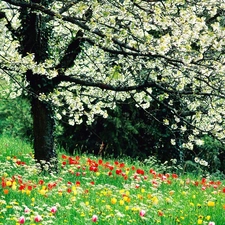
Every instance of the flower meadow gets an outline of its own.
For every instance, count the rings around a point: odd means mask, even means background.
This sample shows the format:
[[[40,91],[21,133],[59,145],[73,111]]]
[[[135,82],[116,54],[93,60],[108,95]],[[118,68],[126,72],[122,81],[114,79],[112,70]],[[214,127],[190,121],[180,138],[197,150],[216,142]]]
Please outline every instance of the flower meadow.
[[[197,224],[216,225],[225,225],[225,183],[221,180],[213,179],[213,177],[201,177],[182,175],[167,172],[161,173],[154,168],[150,168],[146,164],[135,161],[127,160],[109,160],[98,158],[93,156],[81,155],[71,156],[64,154],[59,154],[59,172],[50,174],[41,173],[35,163],[31,153],[24,153],[20,150],[16,155],[6,151],[0,155],[1,172],[0,199],[0,224],[9,225],[30,224],[28,225],[61,224],[77,225],[102,224],[116,224],[120,225],[129,224],[140,224],[193,225]]]

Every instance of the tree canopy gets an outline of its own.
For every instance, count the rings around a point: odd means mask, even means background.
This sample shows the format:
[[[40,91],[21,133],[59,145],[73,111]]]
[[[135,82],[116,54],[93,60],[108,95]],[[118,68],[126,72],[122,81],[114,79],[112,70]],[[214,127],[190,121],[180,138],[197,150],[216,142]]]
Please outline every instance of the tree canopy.
[[[62,115],[66,116],[70,125],[82,123],[83,116],[87,116],[87,123],[92,124],[95,115],[101,115],[107,118],[107,108],[114,108],[118,102],[131,98],[135,100],[137,107],[141,107],[148,111],[153,101],[169,110],[173,117],[172,121],[166,114],[163,122],[174,130],[185,133],[187,129],[187,125],[193,127],[192,132],[188,134],[187,142],[182,144],[185,148],[193,149],[193,143],[201,143],[196,138],[200,132],[209,133],[224,141],[225,137],[224,125],[225,107],[224,99],[225,95],[225,57],[224,53],[225,41],[225,2],[221,0],[117,0],[94,0],[90,1],[70,0],[1,0],[0,5],[0,72],[2,77],[11,82],[10,97],[14,98],[22,94],[29,95],[45,103],[53,109],[55,118],[61,119]],[[170,142],[177,144],[175,139]]]

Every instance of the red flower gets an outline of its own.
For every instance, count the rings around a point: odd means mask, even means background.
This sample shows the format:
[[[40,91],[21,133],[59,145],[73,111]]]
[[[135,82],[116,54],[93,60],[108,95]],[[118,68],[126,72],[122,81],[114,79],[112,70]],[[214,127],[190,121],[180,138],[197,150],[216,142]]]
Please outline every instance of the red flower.
[[[201,183],[204,184],[206,183],[206,178],[202,178],[202,179]]]
[[[21,184],[19,188],[19,190],[23,190],[27,187],[26,186],[25,184]]]
[[[6,183],[3,177],[2,179],[2,184],[1,184],[3,188],[6,187]]]
[[[197,182],[196,180],[194,183],[195,186],[198,186],[199,184],[198,180]]]
[[[62,157],[62,159],[67,159],[68,157],[67,156],[63,154]]]
[[[97,172],[98,171],[98,167],[92,166],[90,166],[89,169],[90,171]]]
[[[49,191],[50,190],[57,185],[55,184],[57,183],[49,183],[48,186]]]
[[[30,184],[29,186],[28,184],[27,189],[31,191],[33,188]]]
[[[80,163],[76,160],[75,160],[71,157],[69,157],[68,161],[69,159],[69,164],[71,165],[78,164]]]
[[[80,184],[80,181],[76,181],[76,186],[80,186],[81,182]]]
[[[116,169],[116,174],[119,175],[123,172],[122,171],[121,169]]]
[[[80,176],[82,174],[80,172],[76,172],[76,176]]]
[[[149,170],[150,173],[155,175],[157,173],[152,169]]]
[[[122,168],[125,166],[125,163],[120,163],[119,167]]]
[[[144,170],[140,169],[138,169],[136,170],[137,174],[144,175]]]
[[[110,172],[109,170],[108,175],[111,176],[112,174],[111,170]]]
[[[112,171],[114,168],[112,165],[108,165],[108,168]]]
[[[44,181],[43,180],[39,180],[39,184],[42,185],[44,184]]]
[[[176,179],[177,177],[178,179],[178,175],[173,173],[172,176],[172,178]]]

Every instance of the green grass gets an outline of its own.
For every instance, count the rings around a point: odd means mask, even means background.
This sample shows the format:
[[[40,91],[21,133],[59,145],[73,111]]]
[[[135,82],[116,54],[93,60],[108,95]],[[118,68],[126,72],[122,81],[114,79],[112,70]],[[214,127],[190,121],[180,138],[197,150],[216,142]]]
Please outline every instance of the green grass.
[[[212,177],[203,179],[192,174],[179,177],[175,174],[168,173],[164,174],[160,174],[160,166],[153,168],[150,164],[143,164],[126,159],[117,160],[102,160],[93,156],[82,155],[71,157],[64,154],[59,154],[59,163],[60,173],[46,176],[39,173],[32,157],[32,148],[27,144],[19,140],[6,137],[0,137],[0,164],[1,168],[0,175],[2,180],[0,187],[0,224],[14,225],[19,224],[19,218],[24,217],[25,223],[30,225],[39,224],[50,224],[87,225],[92,224],[107,225],[144,224],[153,225],[157,224],[172,225],[181,225],[210,224],[210,221],[218,225],[225,225],[225,186],[224,181],[217,180]],[[35,219],[39,215],[43,219],[36,223]],[[93,223],[92,219],[95,214],[97,217],[97,221]],[[52,207],[56,207],[57,211],[51,213]]]

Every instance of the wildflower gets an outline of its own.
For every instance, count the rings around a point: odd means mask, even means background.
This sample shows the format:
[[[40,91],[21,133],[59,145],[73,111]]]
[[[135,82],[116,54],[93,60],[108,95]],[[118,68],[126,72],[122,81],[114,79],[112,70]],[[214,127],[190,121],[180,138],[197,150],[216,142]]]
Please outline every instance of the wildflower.
[[[3,192],[6,196],[9,192],[9,190],[8,189],[4,189]]]
[[[158,212],[158,216],[163,216],[163,213],[160,209]]]
[[[35,223],[36,222],[38,222],[42,221],[42,217],[40,215],[36,215],[34,218]]]
[[[30,209],[27,207],[25,207],[24,211],[27,215],[28,214],[30,213]]]
[[[209,222],[208,225],[215,225],[215,222]]]
[[[117,199],[113,197],[111,200],[112,205],[113,204],[116,204],[117,200]]]
[[[92,218],[92,222],[97,222],[98,218],[98,216],[97,215],[93,215]]]
[[[140,169],[137,169],[136,172],[137,174],[144,175],[144,170]]]
[[[21,224],[24,224],[25,222],[25,217],[23,216],[21,216],[18,221],[20,225]]]
[[[120,200],[119,204],[120,202],[120,205],[124,205],[124,200]]]
[[[208,215],[207,217],[206,215],[206,220],[208,220],[209,221],[211,217]]]
[[[176,179],[177,177],[178,179],[178,175],[174,173],[173,175],[172,173],[172,178]]]
[[[52,212],[50,213],[54,213],[53,214],[57,212],[57,207],[55,206],[53,206],[50,211]]]
[[[200,159],[197,157],[195,157],[194,160],[196,163],[199,163]]]
[[[139,214],[141,217],[144,217],[146,213],[146,211],[145,210],[141,210]]]
[[[215,206],[215,202],[211,201],[208,201],[207,205],[210,207],[214,207]]]
[[[203,224],[203,220],[202,219],[198,219],[197,224]]]

